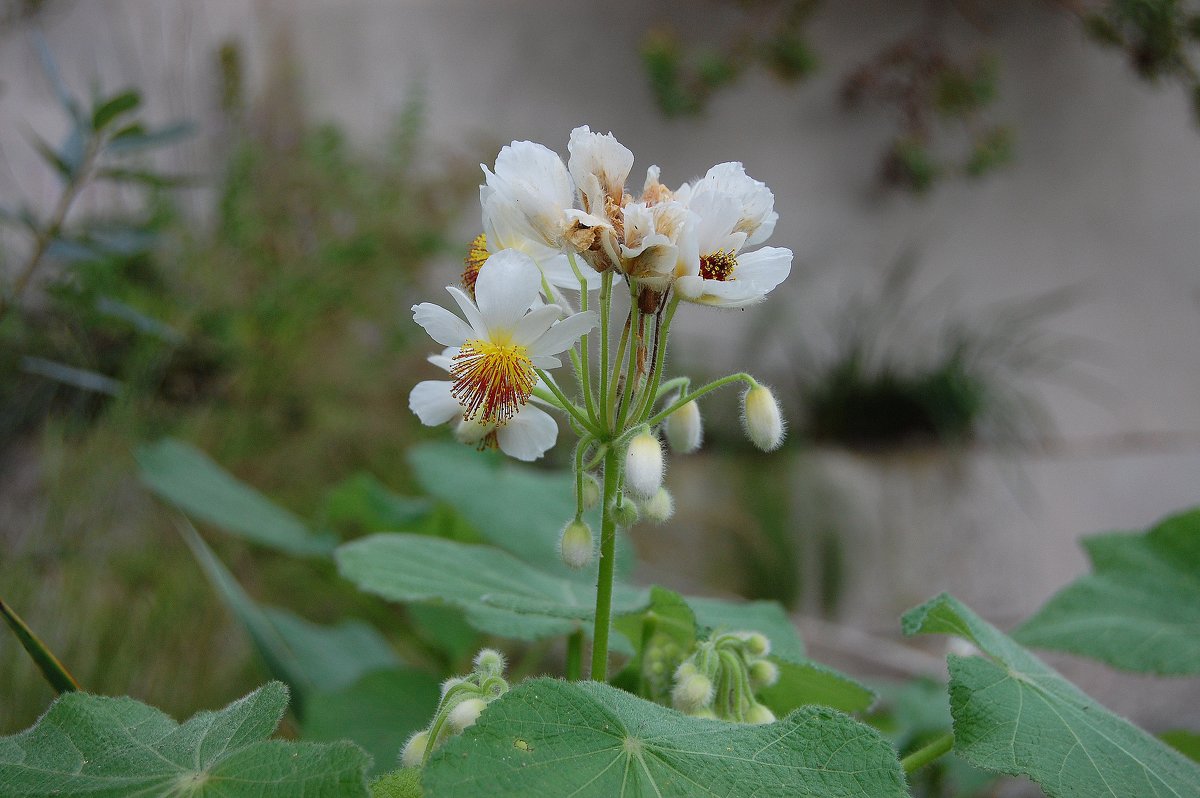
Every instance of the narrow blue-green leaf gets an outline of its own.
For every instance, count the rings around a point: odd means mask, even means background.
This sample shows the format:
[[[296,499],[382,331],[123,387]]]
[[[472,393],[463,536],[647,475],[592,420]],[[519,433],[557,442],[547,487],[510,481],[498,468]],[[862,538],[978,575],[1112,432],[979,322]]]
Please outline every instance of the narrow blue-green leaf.
[[[153,130],[147,130],[138,124],[123,129],[113,136],[106,148],[107,152],[115,155],[133,153],[138,151],[171,145],[191,136],[196,130],[195,124],[190,122],[178,122]]]
[[[210,798],[361,798],[368,796],[365,773],[370,758],[353,743],[319,744],[269,740],[287,706],[287,690],[281,683],[271,683],[217,712],[201,712],[181,726],[160,711],[128,698],[106,698],[77,692],[61,695],[34,727],[17,735],[0,738],[0,780],[5,798],[46,798],[50,796],[93,798],[169,797]]]
[[[1098,659],[1120,669],[1171,675],[1200,674],[1200,508],[1164,520],[1144,534],[1114,533],[1087,538],[1082,542],[1092,562],[1093,570],[1061,591],[1013,634],[1014,638],[1025,645],[1068,652]]]
[[[465,611],[467,620],[479,630],[517,639],[535,639],[569,633],[593,618],[596,588],[590,583],[546,573],[494,547],[463,544],[441,539],[409,534],[378,534],[344,545],[337,550],[336,557],[341,574],[364,590],[397,602],[426,602],[451,604]],[[646,605],[647,592],[618,584],[614,590],[614,612],[621,613]]]
[[[372,755],[374,763],[371,773],[382,773],[396,767],[400,751],[410,735],[430,723],[440,697],[440,681],[431,674],[406,668],[370,672],[353,684],[336,691],[316,693],[307,700],[302,727],[302,738],[315,741],[351,740]]]
[[[571,796],[575,798],[789,798],[900,798],[908,795],[903,774],[891,745],[872,729],[837,711],[811,706],[769,725],[743,725],[690,717],[600,683],[536,679],[522,683],[489,706],[474,725],[435,754],[421,779],[428,798],[529,798],[533,796]]]
[[[65,385],[83,390],[108,396],[118,396],[124,386],[120,381],[94,371],[75,367],[38,357],[24,356],[21,362],[23,371],[50,379]]]
[[[308,698],[318,692],[339,690],[351,684],[370,671],[393,668],[400,664],[394,652],[378,632],[361,621],[345,621],[334,627],[318,626],[281,609],[262,608],[248,596],[234,577],[190,526],[181,524],[180,531],[216,591],[250,636],[255,648],[272,676],[290,685],[295,692],[295,709],[300,716],[306,711]]]
[[[141,103],[140,93],[135,90],[126,90],[106,99],[97,106],[93,112],[92,119],[92,130],[98,132],[104,129],[118,117],[136,109]]]
[[[956,752],[974,766],[1012,775],[1025,775],[1037,782],[1050,798],[1130,798],[1134,796],[1171,796],[1175,798],[1200,798],[1200,767],[1156,738],[1105,709],[1048,666],[953,597],[944,594],[906,613],[902,621],[905,634],[934,633],[958,635],[980,648],[988,658],[949,656],[950,692]]]
[[[270,501],[257,491],[234,478],[194,446],[174,439],[164,439],[139,449],[137,455],[141,480],[145,485],[192,517],[215,525],[248,540],[292,554],[315,556],[330,554],[337,543],[331,536],[314,534],[298,517]]]
[[[47,646],[32,631],[20,616],[0,598],[0,614],[49,684],[59,693],[77,691],[81,689],[78,683],[73,676]]]

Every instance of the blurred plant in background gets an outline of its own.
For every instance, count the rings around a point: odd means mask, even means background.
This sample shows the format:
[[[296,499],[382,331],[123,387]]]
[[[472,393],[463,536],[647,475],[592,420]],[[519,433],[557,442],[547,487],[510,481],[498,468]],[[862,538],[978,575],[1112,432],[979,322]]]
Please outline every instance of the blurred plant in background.
[[[337,128],[307,121],[287,44],[275,47],[261,100],[247,96],[239,43],[229,41],[216,55],[223,131],[213,170],[195,176],[196,198],[213,200],[202,220],[179,210],[174,185],[149,156],[153,147],[184,136],[183,126],[148,126],[131,89],[67,114],[84,122],[83,152],[91,136],[106,156],[93,165],[86,202],[45,218],[0,198],[16,223],[4,237],[9,274],[31,261],[19,248],[46,239],[34,277],[0,322],[0,445],[3,487],[4,598],[47,635],[89,689],[113,694],[132,691],[180,713],[224,700],[232,683],[250,685],[258,680],[244,644],[187,559],[163,555],[183,548],[164,516],[136,485],[131,451],[140,441],[170,432],[196,442],[296,510],[350,536],[377,530],[396,509],[378,477],[403,489],[408,469],[402,456],[415,434],[406,404],[410,333],[398,309],[430,258],[462,255],[446,243],[445,233],[475,189],[475,156],[458,161],[424,143],[422,94],[412,90],[388,141],[374,152],[352,147]],[[321,585],[300,593],[297,610],[318,621],[349,613],[389,613],[336,582],[330,567],[303,561],[270,561],[235,540],[221,541],[216,550],[254,593],[292,595],[295,584]],[[0,727],[14,729],[40,714],[47,695],[38,677],[14,658],[7,638],[0,641]],[[71,167],[77,136],[64,147],[42,147],[48,169],[61,174],[65,192],[84,192],[82,173]],[[432,524],[441,534],[463,534],[457,516],[435,509]]]
[[[1009,163],[1014,155],[1015,133],[1010,126],[989,120],[988,113],[999,94],[1000,62],[981,45],[952,45],[948,28],[963,26],[981,40],[1004,11],[1004,2],[976,2],[972,0],[939,0],[909,4],[897,13],[912,17],[913,31],[873,53],[842,78],[842,101],[849,109],[869,104],[890,109],[896,120],[896,131],[881,158],[880,178],[884,184],[923,194],[940,179],[956,176],[981,177]],[[672,27],[655,27],[643,40],[642,57],[652,91],[662,112],[670,117],[702,114],[714,93],[729,87],[750,70],[760,67],[791,86],[816,74],[821,60],[805,31],[824,4],[819,0],[729,0],[741,16],[733,31],[722,27],[718,44],[708,45],[683,40]],[[1193,62],[1200,37],[1200,4],[1189,0],[1046,0],[1047,10],[1072,13],[1096,42],[1124,50],[1138,76],[1153,83],[1181,83],[1190,94],[1200,118],[1200,76]]]

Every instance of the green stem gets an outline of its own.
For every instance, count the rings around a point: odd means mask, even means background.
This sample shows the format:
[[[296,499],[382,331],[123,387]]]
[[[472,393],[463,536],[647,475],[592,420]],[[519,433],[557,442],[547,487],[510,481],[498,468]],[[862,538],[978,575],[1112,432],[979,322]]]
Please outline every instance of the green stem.
[[[951,751],[954,744],[954,737],[952,732],[947,732],[921,748],[904,757],[900,762],[906,774],[910,774],[930,764]]]
[[[632,323],[632,319],[635,306],[630,309],[625,323],[612,366],[612,372],[608,381],[608,414],[611,421],[616,422],[616,406],[618,390],[618,384]]]
[[[584,395],[588,416],[594,423],[598,421],[598,417],[591,386],[590,361],[589,362],[590,334],[586,333],[581,337],[580,350],[580,358],[581,362],[579,372],[581,376],[580,389]],[[589,308],[589,295],[587,283],[577,264],[574,253],[568,251],[568,259],[574,273],[580,284],[580,312],[587,312]]]
[[[644,420],[651,412],[658,397],[658,390],[661,379],[670,326],[680,300],[678,296],[674,294],[668,301],[665,317],[656,332],[655,339],[655,359],[652,365],[650,386],[646,392],[642,406],[634,418],[638,421]]]
[[[583,633],[582,629],[577,629],[567,637],[566,672],[566,680],[571,681],[579,681],[582,677],[582,661]]]
[[[750,375],[744,372],[729,375],[714,381],[686,394],[678,399],[668,407],[650,418],[645,422],[650,426],[654,426],[662,421],[671,414],[688,403],[712,391],[734,382],[744,382],[751,387],[757,386],[757,381]]]
[[[637,304],[637,297],[631,293],[631,318],[629,355],[624,384],[618,398],[618,409],[617,424],[613,431],[618,433],[626,429],[626,422],[635,400],[639,376],[638,363],[639,352],[644,345],[644,326],[643,315]]]
[[[560,407],[567,412],[586,430],[594,437],[599,437],[599,432],[594,426],[581,409],[568,399],[557,386],[542,369],[535,369],[543,384],[550,390],[558,401]]]
[[[603,430],[607,431],[609,427],[608,398],[607,376],[609,372],[609,361],[610,337],[609,326],[611,310],[611,299],[613,276],[612,271],[607,271],[602,276],[601,295],[600,293],[601,313],[600,372],[597,379],[599,394],[597,400],[599,405],[600,425]]]
[[[620,474],[619,451],[611,446],[604,457],[600,559],[597,586],[591,672],[591,679],[595,681],[605,681],[607,677],[608,643],[610,630],[612,597],[615,568],[615,546],[616,526],[612,508],[617,491]]]
[[[657,401],[666,395],[677,389],[686,392],[690,384],[690,378],[686,377],[677,377],[660,384],[653,401]]]

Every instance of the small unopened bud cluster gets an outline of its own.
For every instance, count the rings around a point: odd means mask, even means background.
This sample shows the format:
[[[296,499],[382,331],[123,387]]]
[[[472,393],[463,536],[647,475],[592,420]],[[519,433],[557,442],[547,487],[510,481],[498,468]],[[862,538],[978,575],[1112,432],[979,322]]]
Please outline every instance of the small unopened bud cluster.
[[[768,659],[770,644],[766,636],[756,632],[733,632],[719,634],[699,644],[694,652],[676,668],[671,696],[673,705],[681,711],[693,716],[715,718],[739,723],[762,724],[774,722],[775,717],[771,710],[757,701],[753,693],[776,683],[779,677],[778,667]]]
[[[472,671],[464,677],[453,677],[443,683],[441,699],[429,726],[410,737],[401,754],[401,764],[405,767],[421,767],[431,754],[451,737],[460,734],[474,724],[489,703],[507,692],[509,684],[503,677],[505,662],[502,654],[492,649],[483,649],[475,657]]]

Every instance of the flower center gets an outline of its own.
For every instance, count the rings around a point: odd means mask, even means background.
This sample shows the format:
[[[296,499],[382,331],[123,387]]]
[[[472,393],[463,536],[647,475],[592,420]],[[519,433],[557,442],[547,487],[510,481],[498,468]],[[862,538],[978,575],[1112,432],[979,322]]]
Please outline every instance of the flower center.
[[[486,234],[482,233],[474,238],[470,245],[467,257],[464,259],[465,267],[461,277],[461,281],[464,289],[473,298],[475,294],[475,286],[480,270],[491,254],[487,248]]]
[[[738,261],[733,253],[719,250],[708,255],[700,256],[700,276],[704,279],[720,281],[730,281]]]
[[[527,348],[522,345],[502,343],[479,339],[473,339],[465,342],[453,359],[450,370],[453,381],[451,393],[465,409],[463,420],[478,419],[487,423],[504,424],[514,416],[529,400],[536,382],[535,370]]]

